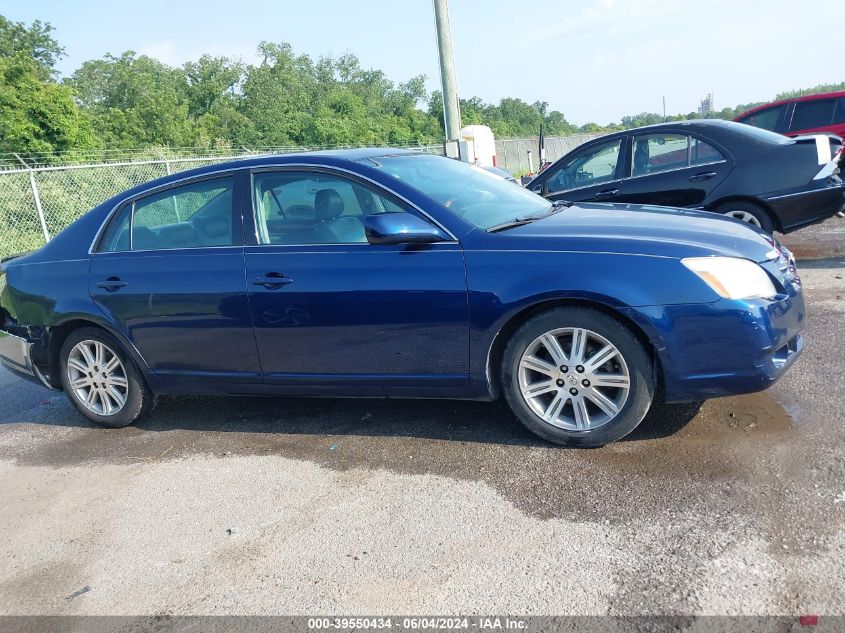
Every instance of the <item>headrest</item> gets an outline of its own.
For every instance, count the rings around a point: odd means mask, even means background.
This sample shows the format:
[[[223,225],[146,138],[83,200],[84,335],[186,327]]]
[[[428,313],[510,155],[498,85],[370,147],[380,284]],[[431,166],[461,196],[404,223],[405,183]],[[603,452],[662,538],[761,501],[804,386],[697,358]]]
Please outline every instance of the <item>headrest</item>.
[[[230,234],[229,225],[225,218],[219,217],[210,217],[206,218],[195,218],[194,222],[199,224],[200,228],[207,236],[212,238],[225,236]]]
[[[134,226],[132,236],[132,250],[150,250],[160,246],[159,241],[155,233],[150,228],[142,226]]]
[[[637,142],[634,157],[634,167],[642,171],[648,167],[650,156],[649,148],[647,142]]]
[[[317,221],[323,221],[333,219],[339,217],[342,213],[344,209],[344,204],[342,198],[335,189],[328,188],[317,191],[315,198],[315,211]]]

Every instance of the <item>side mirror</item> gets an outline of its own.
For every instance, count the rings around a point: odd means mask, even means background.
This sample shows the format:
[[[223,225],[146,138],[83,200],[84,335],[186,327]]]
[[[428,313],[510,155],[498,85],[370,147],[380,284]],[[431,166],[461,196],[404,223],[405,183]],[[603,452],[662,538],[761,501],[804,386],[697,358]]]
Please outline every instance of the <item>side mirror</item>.
[[[385,213],[373,214],[365,217],[364,224],[367,241],[371,244],[427,244],[445,241],[451,239],[442,230],[410,213],[402,212]]]

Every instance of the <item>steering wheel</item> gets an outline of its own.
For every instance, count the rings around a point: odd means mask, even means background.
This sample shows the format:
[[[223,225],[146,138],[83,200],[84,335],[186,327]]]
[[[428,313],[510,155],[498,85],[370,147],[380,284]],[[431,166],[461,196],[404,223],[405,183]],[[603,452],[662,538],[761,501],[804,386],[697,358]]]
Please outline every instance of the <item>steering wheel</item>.
[[[568,172],[564,171],[562,174],[563,179],[563,185],[564,189],[570,189],[576,187],[576,180],[572,174]]]

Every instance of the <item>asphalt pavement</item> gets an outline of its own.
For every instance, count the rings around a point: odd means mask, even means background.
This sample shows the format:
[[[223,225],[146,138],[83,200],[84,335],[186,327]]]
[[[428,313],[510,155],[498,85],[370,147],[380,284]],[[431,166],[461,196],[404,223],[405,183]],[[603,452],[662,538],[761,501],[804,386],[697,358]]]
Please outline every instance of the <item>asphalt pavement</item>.
[[[594,451],[564,449],[544,444],[525,431],[501,404],[437,401],[222,398],[166,399],[140,426],[114,430],[94,428],[62,396],[0,373],[0,614],[525,614],[845,614],[845,396],[841,372],[845,349],[845,220],[833,220],[784,239],[800,256],[810,318],[805,352],[786,377],[766,393],[675,407],[659,418],[650,417],[626,440]]]

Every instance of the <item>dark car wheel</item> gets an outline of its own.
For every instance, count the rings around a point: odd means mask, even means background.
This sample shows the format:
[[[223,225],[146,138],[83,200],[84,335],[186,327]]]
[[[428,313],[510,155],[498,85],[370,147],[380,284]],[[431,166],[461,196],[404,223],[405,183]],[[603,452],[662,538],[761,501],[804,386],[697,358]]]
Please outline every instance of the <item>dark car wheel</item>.
[[[584,447],[596,447],[621,439],[637,427],[649,410],[655,389],[651,360],[640,342],[623,324],[601,312],[583,307],[564,307],[550,310],[530,319],[514,333],[505,350],[502,371],[502,383],[507,400],[514,413],[527,428],[544,439],[557,444]]]
[[[774,229],[771,218],[767,212],[759,206],[751,202],[739,201],[725,203],[714,208],[715,212],[743,221],[758,227],[771,234]]]
[[[112,427],[122,427],[130,424],[147,413],[153,407],[154,397],[133,360],[125,351],[117,339],[108,333],[97,328],[82,328],[71,333],[64,342],[60,351],[61,379],[64,390],[73,405],[87,418],[101,425]]]

